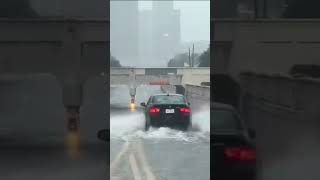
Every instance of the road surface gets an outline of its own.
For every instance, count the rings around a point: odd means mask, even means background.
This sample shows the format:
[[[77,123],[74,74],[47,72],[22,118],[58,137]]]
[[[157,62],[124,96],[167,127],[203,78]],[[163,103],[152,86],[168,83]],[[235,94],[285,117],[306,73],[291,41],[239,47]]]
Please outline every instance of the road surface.
[[[167,128],[152,129],[148,132],[143,131],[144,123],[144,117],[139,106],[135,111],[129,108],[128,104],[130,99],[128,90],[125,86],[111,87],[111,115],[110,124],[111,128],[110,157],[110,176],[111,180],[179,180],[210,180],[210,136],[209,123],[210,118],[209,111],[193,112],[193,130],[189,132],[184,132]],[[150,94],[161,92],[159,87],[145,86],[137,88],[137,104],[148,99]]]

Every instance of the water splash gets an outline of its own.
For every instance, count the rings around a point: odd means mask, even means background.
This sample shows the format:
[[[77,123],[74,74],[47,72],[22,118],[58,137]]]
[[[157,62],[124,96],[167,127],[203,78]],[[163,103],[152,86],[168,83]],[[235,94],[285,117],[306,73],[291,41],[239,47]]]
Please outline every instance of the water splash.
[[[141,113],[132,114],[128,115],[120,115],[111,117],[110,123],[111,127],[110,132],[111,130],[111,139],[121,139],[126,141],[135,138],[140,138],[157,141],[170,140],[188,142],[202,141],[206,141],[206,142],[210,141],[210,113],[205,111],[206,112],[199,112],[194,114],[193,117],[192,127],[191,131],[182,131],[164,127],[158,128],[152,128],[148,131],[144,131],[145,119],[144,115]]]

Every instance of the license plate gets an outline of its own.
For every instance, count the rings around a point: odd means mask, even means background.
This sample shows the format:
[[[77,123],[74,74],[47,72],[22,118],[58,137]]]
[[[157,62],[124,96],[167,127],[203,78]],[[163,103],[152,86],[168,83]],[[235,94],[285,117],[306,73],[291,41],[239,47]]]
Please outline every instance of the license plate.
[[[174,109],[166,109],[166,111],[165,111],[167,114],[172,113],[174,113]]]

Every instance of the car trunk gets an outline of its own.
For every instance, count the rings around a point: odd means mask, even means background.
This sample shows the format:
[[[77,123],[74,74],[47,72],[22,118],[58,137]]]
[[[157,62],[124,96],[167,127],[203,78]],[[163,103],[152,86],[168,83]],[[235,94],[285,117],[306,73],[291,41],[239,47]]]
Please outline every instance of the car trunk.
[[[156,107],[160,109],[160,118],[163,120],[181,120],[187,116],[191,115],[189,114],[191,113],[181,112],[181,108],[188,108],[188,106],[184,104],[165,104],[161,105],[157,104],[159,105],[155,105],[152,107]]]

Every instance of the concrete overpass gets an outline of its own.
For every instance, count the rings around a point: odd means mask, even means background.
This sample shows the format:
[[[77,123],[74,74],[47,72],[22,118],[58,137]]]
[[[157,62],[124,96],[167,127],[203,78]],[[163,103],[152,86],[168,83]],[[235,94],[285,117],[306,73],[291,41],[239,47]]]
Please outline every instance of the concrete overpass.
[[[79,118],[79,110],[82,104],[83,92],[83,88],[84,84],[88,79],[99,76],[106,71],[109,55],[109,20],[105,18],[97,18],[93,19],[81,18],[68,19],[62,18],[49,18],[19,19],[11,19],[5,18],[0,20],[0,55],[0,79],[5,80],[16,80],[44,74],[49,75],[56,79],[61,85],[63,96],[63,101],[66,111],[66,118],[70,128],[77,129]]]
[[[236,79],[240,72],[248,71],[253,71],[261,73],[278,73],[287,74],[294,64],[320,64],[319,58],[320,40],[318,33],[320,29],[320,19],[210,19],[214,27],[214,35],[212,43],[213,46],[212,51],[213,65],[215,73],[229,73]]]
[[[193,68],[175,68],[167,67],[163,68],[110,68],[110,85],[123,84],[130,84],[133,79],[138,86],[143,84],[150,85],[158,83],[166,83],[172,85],[183,85],[188,84],[201,85],[201,82],[210,82],[210,68],[201,67]]]
[[[187,84],[189,85],[200,86],[204,83],[210,82],[210,68],[178,68],[170,68],[172,67],[164,68],[133,68],[127,67],[129,68],[110,68],[110,85],[128,85],[130,94],[132,98],[133,103],[135,98],[136,92],[136,87],[140,85],[158,85],[175,86],[174,91],[181,94],[185,94],[185,88]]]

